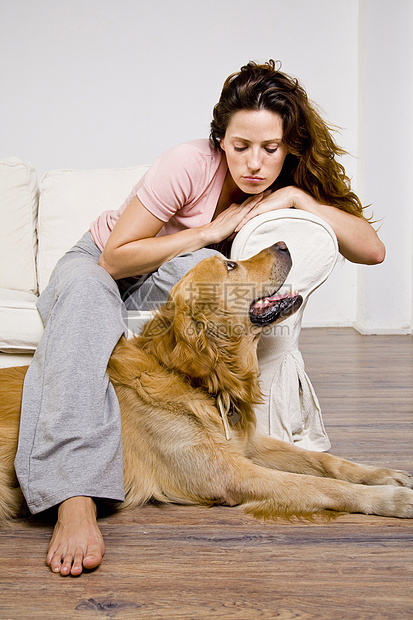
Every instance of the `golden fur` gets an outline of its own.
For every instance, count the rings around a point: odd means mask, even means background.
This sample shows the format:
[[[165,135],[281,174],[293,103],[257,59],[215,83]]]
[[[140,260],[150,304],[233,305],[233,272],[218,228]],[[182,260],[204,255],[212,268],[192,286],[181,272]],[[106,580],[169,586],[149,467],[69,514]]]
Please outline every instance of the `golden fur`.
[[[121,507],[141,505],[151,500],[209,505],[216,504],[239,505],[259,518],[299,517],[335,512],[357,512],[413,518],[412,478],[404,472],[355,464],[329,454],[303,450],[278,440],[256,434],[254,406],[260,399],[256,347],[263,325],[278,322],[296,310],[301,302],[299,296],[287,298],[284,314],[274,313],[267,316],[259,310],[264,306],[277,309],[280,302],[277,297],[268,297],[282,285],[292,264],[285,244],[279,243],[248,260],[236,263],[217,256],[204,260],[191,270],[172,290],[168,301],[145,326],[141,334],[131,340],[120,339],[109,362],[108,371],[120,403],[122,422],[126,500]],[[21,499],[12,463],[16,450],[22,385],[26,367],[0,370],[0,521],[17,513]],[[251,303],[267,296],[267,301],[254,304],[251,315]]]

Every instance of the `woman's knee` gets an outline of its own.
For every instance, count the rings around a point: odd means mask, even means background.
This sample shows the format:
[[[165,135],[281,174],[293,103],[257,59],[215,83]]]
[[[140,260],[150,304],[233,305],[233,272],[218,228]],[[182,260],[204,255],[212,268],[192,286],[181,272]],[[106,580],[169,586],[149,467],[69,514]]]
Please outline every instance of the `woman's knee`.
[[[67,308],[76,308],[80,313],[98,308],[108,312],[123,306],[117,285],[111,276],[93,260],[78,259],[67,261],[59,261],[51,277],[49,284],[39,297],[37,304],[38,309],[45,322],[58,301]]]
[[[64,290],[80,294],[84,293],[88,295],[98,294],[102,291],[109,291],[118,295],[120,294],[116,283],[110,275],[101,267],[93,261],[81,260],[83,261],[74,261],[70,263],[63,264],[56,274],[57,288],[61,293]]]

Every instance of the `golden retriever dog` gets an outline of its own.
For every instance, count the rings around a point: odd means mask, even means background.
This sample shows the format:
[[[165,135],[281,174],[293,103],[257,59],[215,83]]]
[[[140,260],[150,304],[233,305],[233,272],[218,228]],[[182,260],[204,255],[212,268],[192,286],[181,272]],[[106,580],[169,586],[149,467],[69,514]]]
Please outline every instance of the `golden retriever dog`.
[[[173,288],[168,301],[132,340],[121,338],[110,359],[108,371],[120,403],[122,422],[126,500],[121,507],[135,507],[150,501],[190,504],[240,506],[258,518],[298,517],[311,518],[318,514],[333,515],[344,511],[398,517],[413,518],[413,479],[405,472],[356,464],[326,453],[308,451],[269,437],[256,435],[254,406],[260,399],[257,342],[264,327],[276,324],[292,314],[302,303],[301,296],[277,294],[291,268],[291,258],[285,243],[279,242],[247,260],[235,262],[216,255],[200,262]],[[3,369],[0,376],[0,515],[4,519],[17,513],[20,502],[18,485],[12,465],[17,445],[20,402],[25,368]]]

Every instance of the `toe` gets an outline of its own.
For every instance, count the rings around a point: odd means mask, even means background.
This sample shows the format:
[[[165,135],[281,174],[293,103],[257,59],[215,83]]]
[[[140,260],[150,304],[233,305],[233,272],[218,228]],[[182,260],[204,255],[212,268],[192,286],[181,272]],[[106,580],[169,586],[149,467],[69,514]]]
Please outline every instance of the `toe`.
[[[83,570],[83,552],[81,549],[77,549],[74,555],[72,564],[71,569],[71,575],[76,576],[81,574]]]
[[[93,546],[89,547],[83,561],[84,568],[91,569],[95,568],[101,563],[104,552],[104,546]]]
[[[62,559],[61,555],[58,554],[53,552],[50,552],[47,557],[47,563],[50,567],[50,568],[53,572],[58,573],[60,572],[62,563]]]
[[[72,554],[68,553],[67,553],[64,558],[61,564],[60,571],[61,575],[66,576],[70,574],[72,569],[73,559],[73,558]]]

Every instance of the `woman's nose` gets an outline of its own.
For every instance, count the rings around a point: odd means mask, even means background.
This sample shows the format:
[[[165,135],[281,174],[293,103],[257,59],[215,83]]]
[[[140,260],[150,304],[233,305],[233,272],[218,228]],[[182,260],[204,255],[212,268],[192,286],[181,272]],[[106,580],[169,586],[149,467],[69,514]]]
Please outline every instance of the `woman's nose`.
[[[260,169],[262,164],[261,157],[259,152],[254,150],[255,149],[251,149],[249,153],[248,164],[249,168],[251,171],[255,171]]]

